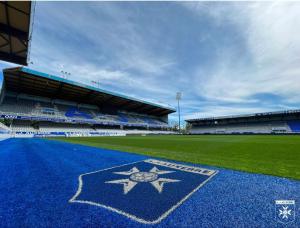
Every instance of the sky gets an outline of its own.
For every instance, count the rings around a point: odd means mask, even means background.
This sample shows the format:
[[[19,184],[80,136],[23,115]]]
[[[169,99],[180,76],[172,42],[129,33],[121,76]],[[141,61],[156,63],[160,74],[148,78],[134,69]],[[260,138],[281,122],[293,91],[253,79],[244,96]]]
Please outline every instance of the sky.
[[[293,109],[300,109],[300,2],[127,2],[37,2],[36,4],[29,61],[33,63],[29,67],[43,72],[60,75],[62,70],[70,73],[69,79],[89,84],[93,81],[98,81],[101,88],[148,100],[168,104],[176,108],[177,103],[175,99],[177,90],[182,92],[181,109],[183,118],[207,117]],[[0,68],[10,67],[15,65],[0,61]],[[172,114],[171,119],[176,118],[176,114]]]

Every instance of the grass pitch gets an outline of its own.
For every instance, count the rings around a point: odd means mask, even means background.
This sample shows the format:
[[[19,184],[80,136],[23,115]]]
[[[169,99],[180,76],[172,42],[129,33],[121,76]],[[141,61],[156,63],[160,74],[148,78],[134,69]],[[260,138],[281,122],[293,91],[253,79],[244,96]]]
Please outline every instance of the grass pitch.
[[[63,141],[97,147],[117,150],[163,158],[187,162],[209,165],[237,170],[278,176],[291,178],[300,180],[300,136],[247,136],[225,135],[220,136],[214,135],[204,135],[202,136],[137,136],[115,137],[87,137],[65,138],[55,138]]]

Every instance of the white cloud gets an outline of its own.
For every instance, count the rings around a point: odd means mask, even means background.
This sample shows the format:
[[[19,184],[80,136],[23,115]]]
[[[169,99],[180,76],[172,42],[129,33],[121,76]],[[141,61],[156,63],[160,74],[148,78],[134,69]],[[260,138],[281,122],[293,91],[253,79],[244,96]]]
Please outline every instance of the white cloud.
[[[63,70],[71,73],[72,80],[83,82],[88,84],[92,81],[99,81],[102,88],[112,90],[143,99],[147,97],[153,101],[162,100],[166,97],[170,96],[170,83],[166,83],[162,84],[160,80],[163,75],[176,64],[174,58],[165,52],[161,52],[150,45],[151,43],[147,37],[151,30],[131,18],[138,18],[138,13],[133,10],[126,10],[118,3],[104,3],[94,2],[81,5],[77,3],[63,7],[62,3],[45,3],[41,2],[37,4],[36,16],[39,20],[35,28],[32,45],[32,59],[34,63],[33,67],[39,70],[55,74],[59,74],[63,64]],[[56,38],[51,34],[58,33]],[[73,46],[76,42],[81,46]]]
[[[207,2],[171,3],[112,3],[104,2],[82,3],[60,3],[38,2],[36,12],[36,19],[33,37],[31,54],[34,67],[41,71],[57,74],[63,69],[71,74],[73,80],[88,83],[92,80],[99,81],[102,88],[119,92],[139,98],[149,98],[153,101],[161,100],[165,103],[175,104],[175,92],[183,91],[182,110],[184,115],[199,111],[205,115],[219,115],[293,108],[300,104],[300,21],[298,17],[300,10],[300,3],[296,2]],[[281,99],[268,103],[256,94],[269,94]],[[215,55],[210,55],[204,52],[211,52]]]
[[[185,115],[184,118],[185,119],[205,118],[207,118],[219,116],[224,116],[248,114],[254,113],[269,112],[274,111],[274,109],[270,108],[265,108],[267,107],[261,108],[257,107],[253,108],[249,107],[234,107],[217,105],[215,106],[206,106],[204,110],[201,110],[201,112],[197,112],[192,114]]]
[[[206,4],[188,5],[188,7],[197,13],[201,17],[207,12],[216,23],[230,21],[231,24],[236,27],[245,38],[248,53],[244,53],[250,55],[248,62],[241,62],[243,56],[236,55],[232,49],[228,48],[216,62],[210,75],[203,75],[196,72],[194,80],[201,82],[193,88],[202,96],[213,100],[237,102],[255,102],[255,100],[251,100],[251,96],[261,93],[271,93],[283,97],[288,101],[295,101],[300,102],[300,77],[299,73],[300,33],[300,22],[299,18],[300,6],[300,2],[279,2],[245,3],[239,2],[237,3],[226,3],[218,4],[217,8],[212,3],[209,8]]]

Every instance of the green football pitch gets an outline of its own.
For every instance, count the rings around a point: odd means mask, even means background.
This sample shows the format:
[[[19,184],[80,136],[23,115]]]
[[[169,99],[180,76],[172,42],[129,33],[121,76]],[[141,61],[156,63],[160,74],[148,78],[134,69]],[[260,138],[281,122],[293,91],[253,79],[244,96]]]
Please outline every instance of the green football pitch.
[[[96,147],[111,149],[169,159],[181,161],[215,166],[237,170],[278,176],[296,179],[300,180],[300,136],[262,136],[252,135],[254,136],[216,135],[190,136],[137,136],[115,137],[87,137],[65,138],[55,138],[66,142],[75,143]]]

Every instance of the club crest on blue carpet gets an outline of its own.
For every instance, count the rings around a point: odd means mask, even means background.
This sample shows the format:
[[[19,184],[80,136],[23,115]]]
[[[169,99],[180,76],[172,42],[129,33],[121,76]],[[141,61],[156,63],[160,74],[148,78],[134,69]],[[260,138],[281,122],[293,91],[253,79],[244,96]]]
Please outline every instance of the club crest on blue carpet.
[[[71,198],[69,202],[74,203],[84,203],[105,208],[123,215],[142,223],[157,223],[166,217],[179,206],[218,172],[216,171],[193,166],[185,165],[172,162],[164,161],[153,159],[146,160],[83,174],[79,176],[79,186],[75,195]]]

